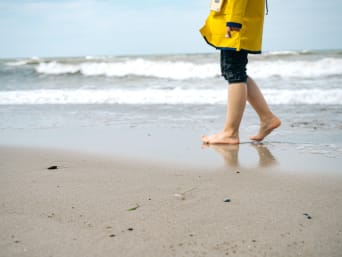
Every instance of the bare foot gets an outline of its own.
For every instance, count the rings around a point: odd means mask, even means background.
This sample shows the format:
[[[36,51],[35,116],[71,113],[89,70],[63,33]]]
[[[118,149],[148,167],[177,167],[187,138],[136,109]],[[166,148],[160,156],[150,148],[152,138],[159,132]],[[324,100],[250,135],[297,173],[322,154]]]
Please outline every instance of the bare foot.
[[[280,119],[275,116],[272,117],[272,118],[266,121],[261,123],[261,126],[259,131],[257,135],[253,136],[250,137],[251,140],[260,141],[261,141],[275,129],[279,127],[281,124],[281,123]]]
[[[240,143],[239,138],[238,136],[232,136],[229,134],[224,132],[220,132],[220,133],[209,136],[202,136],[201,138],[203,143],[208,144],[238,144]]]

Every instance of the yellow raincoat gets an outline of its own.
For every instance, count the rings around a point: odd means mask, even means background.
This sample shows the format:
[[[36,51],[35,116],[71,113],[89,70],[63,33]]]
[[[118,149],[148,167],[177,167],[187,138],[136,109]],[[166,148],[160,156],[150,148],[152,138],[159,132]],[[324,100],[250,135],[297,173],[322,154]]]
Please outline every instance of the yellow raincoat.
[[[260,53],[262,46],[262,39],[265,8],[265,0],[224,0],[221,10],[219,12],[211,11],[204,25],[200,31],[202,35],[208,43],[218,49],[236,50],[235,51],[245,50],[251,53]],[[227,24],[234,24],[241,27],[240,32],[233,31],[231,32],[232,38],[226,38],[227,31]]]

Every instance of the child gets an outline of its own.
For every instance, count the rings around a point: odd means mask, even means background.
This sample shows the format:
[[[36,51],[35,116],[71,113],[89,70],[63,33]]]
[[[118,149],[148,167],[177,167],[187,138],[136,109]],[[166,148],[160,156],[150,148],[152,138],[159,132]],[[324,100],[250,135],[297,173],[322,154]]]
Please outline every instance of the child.
[[[281,125],[280,119],[273,114],[269,108],[259,88],[252,78],[247,75],[246,68],[249,53],[261,53],[262,37],[265,8],[265,0],[212,0],[212,6],[210,14],[206,21],[204,27],[200,30],[203,37],[208,43],[221,51],[221,68],[222,76],[229,82],[228,93],[227,115],[223,130],[217,134],[209,136],[202,136],[202,141],[207,144],[240,144],[239,131],[240,124],[246,105],[247,100],[258,114],[260,121],[260,128],[258,134],[249,138],[252,140],[261,141],[275,129]]]

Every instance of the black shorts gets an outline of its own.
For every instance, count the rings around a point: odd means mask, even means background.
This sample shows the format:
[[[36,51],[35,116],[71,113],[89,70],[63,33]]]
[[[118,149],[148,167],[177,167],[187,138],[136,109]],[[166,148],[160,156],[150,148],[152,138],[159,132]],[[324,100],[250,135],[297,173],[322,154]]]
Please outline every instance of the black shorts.
[[[226,50],[221,50],[221,72],[223,77],[230,83],[246,83],[247,81],[247,75],[246,68],[248,61],[248,52],[243,50],[236,52],[238,51]]]

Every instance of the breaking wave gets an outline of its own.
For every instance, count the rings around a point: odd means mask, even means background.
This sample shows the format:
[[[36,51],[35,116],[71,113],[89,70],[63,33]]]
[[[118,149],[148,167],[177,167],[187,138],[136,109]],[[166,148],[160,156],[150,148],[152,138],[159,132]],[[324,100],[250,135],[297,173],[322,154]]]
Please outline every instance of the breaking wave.
[[[150,77],[175,80],[198,79],[205,79],[220,76],[220,68],[218,62],[199,64],[195,62],[189,62],[155,61],[140,59],[119,62],[105,62],[87,61],[76,63],[66,63],[55,61],[39,63],[35,68],[36,72],[43,74],[53,75],[80,74],[84,76],[96,76],[119,77],[131,76]],[[324,59],[310,61],[306,60],[266,60],[250,61],[248,68],[248,72],[256,78],[267,78],[271,77],[292,78],[315,78],[331,76],[341,76],[342,72],[342,59],[336,58],[322,58]]]
[[[114,89],[106,90],[87,90],[83,89],[75,90],[39,90],[17,91],[4,91],[0,92],[0,105],[45,104],[226,104],[226,90],[216,90],[206,89],[208,90],[184,89],[177,88],[175,89],[159,89],[127,90]],[[262,91],[270,104],[310,104],[333,105],[342,105],[342,89],[337,89],[323,90],[319,89],[301,90],[284,90],[266,89]]]
[[[181,80],[195,78],[200,78],[200,79],[213,77],[218,75],[216,64],[207,64],[199,65],[189,62],[161,62],[139,59],[122,62],[85,62],[77,64],[65,64],[57,62],[42,63],[37,66],[35,70],[39,73],[56,75],[65,74],[73,74],[80,73],[85,76],[101,76],[116,77],[135,76],[152,77],[170,79]]]

